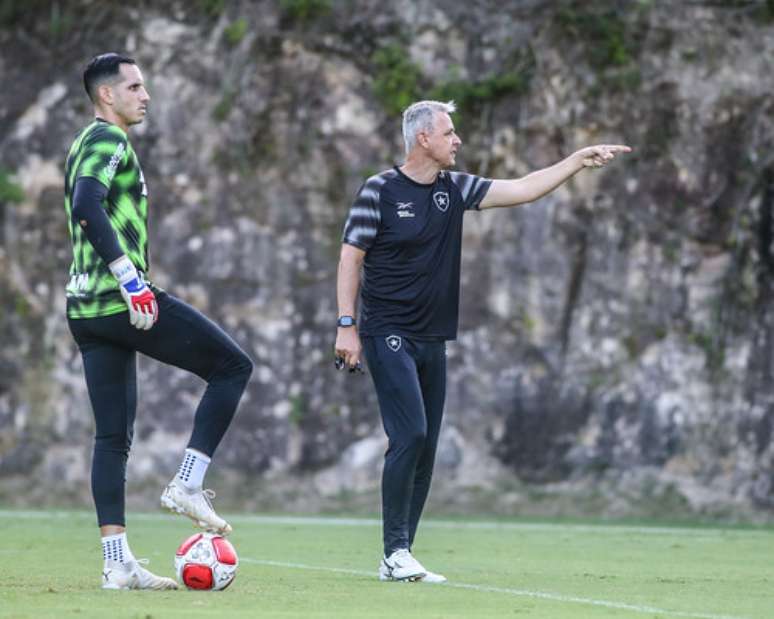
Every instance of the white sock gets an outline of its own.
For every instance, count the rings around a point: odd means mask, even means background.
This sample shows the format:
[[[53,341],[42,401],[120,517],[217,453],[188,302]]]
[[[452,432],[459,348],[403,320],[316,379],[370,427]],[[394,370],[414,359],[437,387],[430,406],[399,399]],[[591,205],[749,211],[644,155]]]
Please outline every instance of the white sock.
[[[136,560],[129,547],[127,537],[125,532],[118,534],[101,537],[103,553],[103,558],[105,562],[111,561],[125,564]]]
[[[199,451],[187,448],[182,462],[176,477],[188,490],[198,490],[202,488],[204,477],[211,460],[209,457]]]

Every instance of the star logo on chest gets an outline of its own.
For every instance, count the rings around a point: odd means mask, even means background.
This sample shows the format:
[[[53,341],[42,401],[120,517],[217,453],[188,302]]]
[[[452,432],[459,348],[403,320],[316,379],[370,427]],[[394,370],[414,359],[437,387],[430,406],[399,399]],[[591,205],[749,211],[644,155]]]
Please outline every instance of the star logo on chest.
[[[433,195],[433,201],[437,208],[442,212],[447,211],[450,201],[448,192],[435,192]]]

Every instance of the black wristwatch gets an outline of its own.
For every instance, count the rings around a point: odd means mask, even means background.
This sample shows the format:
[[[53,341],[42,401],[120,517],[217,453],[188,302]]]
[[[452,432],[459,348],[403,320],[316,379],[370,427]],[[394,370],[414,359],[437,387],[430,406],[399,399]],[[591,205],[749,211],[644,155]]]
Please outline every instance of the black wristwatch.
[[[356,321],[354,317],[345,315],[338,318],[337,323],[337,327],[351,327],[356,325]]]

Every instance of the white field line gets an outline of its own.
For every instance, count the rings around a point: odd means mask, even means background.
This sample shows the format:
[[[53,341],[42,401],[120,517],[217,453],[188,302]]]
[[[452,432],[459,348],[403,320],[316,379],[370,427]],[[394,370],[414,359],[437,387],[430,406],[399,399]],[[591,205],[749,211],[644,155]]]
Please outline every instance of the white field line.
[[[742,617],[695,612],[673,611],[661,608],[574,596],[565,595],[557,593],[451,582],[429,585],[416,584],[404,586],[434,586],[470,590],[478,592],[503,594],[512,596],[533,598],[565,603],[572,603],[647,614],[660,615],[690,619],[746,619]],[[255,559],[247,557],[240,557],[240,562],[248,563],[273,567],[327,572],[348,575],[363,576],[376,579],[376,571],[366,571],[331,567],[313,566],[304,564]]]
[[[591,533],[652,534],[664,534],[686,536],[726,535],[731,533],[760,534],[774,537],[774,529],[741,529],[713,527],[687,528],[677,527],[641,526],[606,524],[523,523],[518,522],[478,521],[465,521],[422,519],[422,528],[456,529],[463,530],[501,530],[558,532],[562,531]],[[236,522],[317,526],[365,526],[382,527],[382,520],[372,518],[355,518],[282,516],[237,515],[231,519]]]
[[[774,536],[774,529],[756,529],[709,527],[692,528],[653,526],[640,526],[605,524],[524,523],[516,522],[435,520],[422,519],[422,528],[452,529],[459,530],[510,530],[519,531],[574,532],[608,534],[651,534],[702,537],[722,535],[753,535]],[[300,526],[369,527],[381,527],[381,520],[372,518],[349,518],[335,517],[248,515],[227,515],[229,521],[237,523]],[[14,510],[0,509],[0,518],[41,519],[57,519],[77,517],[94,518],[93,512],[82,511]],[[129,519],[141,521],[162,521],[170,519],[171,515],[161,511],[157,513],[129,513]]]

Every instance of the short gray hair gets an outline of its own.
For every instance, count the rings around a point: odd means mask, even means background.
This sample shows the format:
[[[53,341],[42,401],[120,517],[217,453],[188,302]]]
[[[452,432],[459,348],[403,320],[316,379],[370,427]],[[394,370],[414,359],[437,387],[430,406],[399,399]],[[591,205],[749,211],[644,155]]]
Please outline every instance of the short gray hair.
[[[426,100],[413,103],[403,111],[402,129],[406,153],[407,155],[416,143],[416,136],[421,131],[431,131],[433,127],[433,122],[435,113],[443,113],[452,114],[457,110],[454,101],[443,102],[430,100]]]

